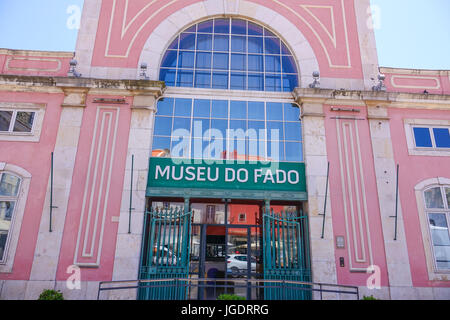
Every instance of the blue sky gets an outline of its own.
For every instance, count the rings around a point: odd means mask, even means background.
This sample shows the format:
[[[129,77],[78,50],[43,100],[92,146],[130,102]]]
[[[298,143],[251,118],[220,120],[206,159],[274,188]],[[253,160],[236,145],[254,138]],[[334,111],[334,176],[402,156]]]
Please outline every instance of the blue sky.
[[[433,69],[450,69],[450,0],[371,0],[376,16],[374,20],[376,25],[375,32],[380,66],[410,68]],[[73,28],[74,17],[76,17],[76,10],[66,11],[72,6],[82,7],[83,0],[0,0],[0,48],[59,51],[74,51],[78,29]]]

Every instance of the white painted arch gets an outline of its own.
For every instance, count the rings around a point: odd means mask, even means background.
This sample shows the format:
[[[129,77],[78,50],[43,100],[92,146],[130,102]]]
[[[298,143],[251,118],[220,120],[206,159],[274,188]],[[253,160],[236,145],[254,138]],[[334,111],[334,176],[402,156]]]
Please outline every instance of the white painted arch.
[[[206,0],[183,8],[175,12],[157,26],[147,40],[141,53],[139,61],[139,65],[145,62],[148,67],[148,77],[153,80],[158,80],[161,61],[166,50],[179,33],[192,25],[202,21],[217,17],[235,17],[249,20],[266,27],[283,40],[293,55],[296,61],[299,74],[299,83],[301,87],[306,87],[313,81],[312,74],[315,71],[319,71],[319,64],[312,48],[301,31],[284,16],[264,6],[244,0],[232,0],[228,1]],[[140,69],[135,71],[139,73]]]

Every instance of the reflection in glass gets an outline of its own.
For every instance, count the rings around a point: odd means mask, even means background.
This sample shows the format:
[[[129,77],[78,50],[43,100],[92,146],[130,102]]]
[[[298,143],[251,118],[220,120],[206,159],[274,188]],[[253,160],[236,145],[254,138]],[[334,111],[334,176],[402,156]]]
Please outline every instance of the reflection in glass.
[[[427,191],[424,192],[425,196],[426,207],[429,208],[444,208],[443,199],[442,200],[441,189],[438,187],[427,190]]]
[[[436,265],[438,269],[450,269],[450,238],[448,226],[445,214],[431,213],[429,215],[429,222],[435,257],[436,261]]]
[[[5,132],[9,131],[10,124],[13,112],[11,111],[6,111],[0,110],[0,131],[5,131]]]
[[[20,178],[17,177],[13,175],[7,173],[3,173],[1,176],[0,183],[0,196],[9,196],[16,197],[18,194],[18,192],[20,184]]]

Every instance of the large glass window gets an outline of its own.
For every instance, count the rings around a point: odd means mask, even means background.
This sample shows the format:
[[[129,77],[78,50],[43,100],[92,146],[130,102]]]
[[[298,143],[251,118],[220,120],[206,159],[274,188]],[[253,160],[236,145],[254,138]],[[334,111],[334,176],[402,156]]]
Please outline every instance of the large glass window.
[[[436,269],[443,269],[447,270],[450,269],[450,235],[449,231],[450,211],[450,186],[441,186],[439,187],[434,187],[427,189],[424,193],[426,211],[428,218],[431,238],[433,250]]]
[[[295,60],[286,45],[275,35],[267,29],[252,22],[240,19],[228,18],[218,18],[196,24],[184,31],[175,39],[166,52],[161,65],[160,74],[160,80],[165,81],[167,86],[262,91],[291,91],[298,86],[298,74]]]
[[[35,112],[22,111],[14,110],[0,110],[0,132],[19,133],[32,133],[33,124],[35,116]]]
[[[297,162],[303,162],[302,128],[300,118],[300,109],[294,104],[288,103],[256,101],[170,98],[159,100],[154,132],[153,151],[154,156],[166,156],[187,158],[256,160],[263,160]]]
[[[6,256],[5,255],[8,237],[11,229],[11,224],[14,214],[14,210],[16,206],[17,200],[19,193],[21,179],[14,175],[4,172],[0,174],[0,261],[5,260]]]

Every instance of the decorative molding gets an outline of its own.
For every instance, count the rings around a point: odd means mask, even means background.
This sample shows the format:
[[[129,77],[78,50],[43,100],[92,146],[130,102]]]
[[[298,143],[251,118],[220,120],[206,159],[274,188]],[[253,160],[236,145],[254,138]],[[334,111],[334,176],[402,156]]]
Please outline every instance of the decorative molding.
[[[5,66],[7,70],[27,71],[46,72],[56,72],[60,70],[61,70],[62,65],[61,60],[57,59],[44,58],[40,58],[18,57],[13,57],[15,56],[7,58],[6,64]],[[16,60],[29,61],[50,62],[56,62],[58,67],[54,68],[35,68],[15,67],[11,67],[10,65],[11,61],[15,61]]]
[[[341,183],[342,187],[344,216],[347,241],[347,247],[349,259],[349,265],[350,271],[362,272],[366,272],[368,266],[373,265],[373,258],[370,233],[363,167],[357,121],[343,121],[336,118],[336,123],[338,147],[340,170]],[[356,267],[354,263],[359,264]]]
[[[83,197],[80,221],[74,260],[74,264],[87,267],[99,267],[102,248],[103,236],[108,207],[109,195],[118,129],[120,108],[116,107],[98,107],[96,116],[88,165],[86,182]]]

